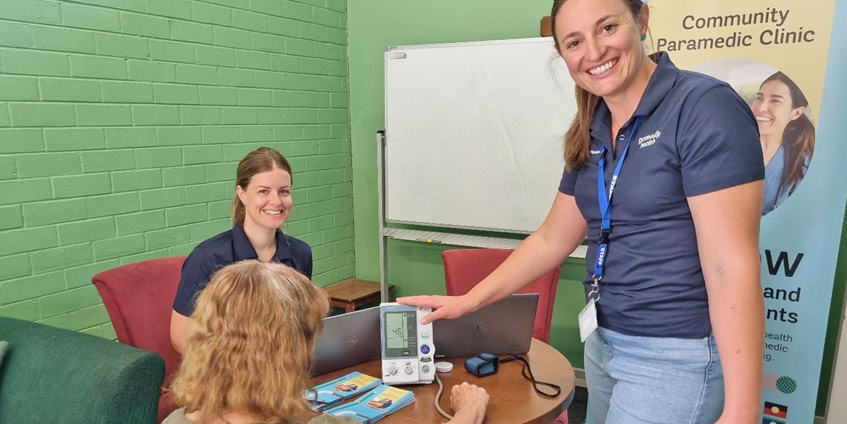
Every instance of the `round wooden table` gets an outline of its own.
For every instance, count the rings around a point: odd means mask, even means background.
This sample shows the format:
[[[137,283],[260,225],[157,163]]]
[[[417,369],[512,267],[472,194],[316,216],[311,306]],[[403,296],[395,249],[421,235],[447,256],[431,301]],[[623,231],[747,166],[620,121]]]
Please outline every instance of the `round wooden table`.
[[[455,364],[452,372],[438,374],[444,384],[444,392],[441,397],[440,404],[445,411],[452,413],[449,400],[451,387],[464,381],[483,387],[489,392],[490,399],[484,422],[488,424],[549,423],[568,407],[573,397],[575,375],[572,366],[562,354],[549,345],[533,338],[527,357],[536,380],[553,383],[561,387],[561,394],[554,398],[544,397],[535,392],[531,383],[521,375],[522,364],[519,360],[501,364],[498,373],[487,377],[477,377],[467,372],[464,367],[464,358],[445,359]],[[435,409],[433,404],[438,388],[437,382],[426,385],[409,385],[400,387],[414,391],[416,402],[379,421],[388,424],[397,424],[442,423],[446,421]],[[381,360],[378,359],[313,378],[313,383],[318,384],[344,375],[355,370],[376,377],[381,376]],[[541,390],[549,392],[551,388],[540,386]]]

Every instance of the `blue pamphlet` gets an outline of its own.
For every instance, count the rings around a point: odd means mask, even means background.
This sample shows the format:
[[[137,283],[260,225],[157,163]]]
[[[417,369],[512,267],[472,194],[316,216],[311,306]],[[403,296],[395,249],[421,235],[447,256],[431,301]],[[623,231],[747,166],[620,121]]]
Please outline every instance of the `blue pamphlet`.
[[[347,416],[367,424],[372,424],[393,413],[402,408],[411,404],[415,401],[414,392],[389,386],[383,384],[355,401],[350,403],[332,408],[326,411],[327,414],[339,416]]]
[[[367,391],[377,386],[381,383],[380,379],[358,372],[352,372],[346,375],[316,386],[304,394],[312,410],[317,411],[324,410],[344,401]]]

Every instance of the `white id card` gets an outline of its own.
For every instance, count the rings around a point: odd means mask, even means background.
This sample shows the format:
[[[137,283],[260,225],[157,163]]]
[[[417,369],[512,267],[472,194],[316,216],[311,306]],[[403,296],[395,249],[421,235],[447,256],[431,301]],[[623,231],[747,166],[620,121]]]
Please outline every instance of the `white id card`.
[[[587,338],[598,326],[595,299],[591,298],[583,309],[579,312],[579,327],[581,342],[585,342]]]

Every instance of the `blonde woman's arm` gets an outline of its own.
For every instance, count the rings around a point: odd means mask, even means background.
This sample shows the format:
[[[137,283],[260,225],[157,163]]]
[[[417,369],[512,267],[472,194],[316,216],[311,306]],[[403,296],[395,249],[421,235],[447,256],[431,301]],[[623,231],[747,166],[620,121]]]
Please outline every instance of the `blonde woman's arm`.
[[[446,424],[479,424],[483,421],[489,400],[489,395],[484,389],[466,382],[464,382],[459,385],[454,385],[451,390],[451,406],[454,411],[454,417]]]

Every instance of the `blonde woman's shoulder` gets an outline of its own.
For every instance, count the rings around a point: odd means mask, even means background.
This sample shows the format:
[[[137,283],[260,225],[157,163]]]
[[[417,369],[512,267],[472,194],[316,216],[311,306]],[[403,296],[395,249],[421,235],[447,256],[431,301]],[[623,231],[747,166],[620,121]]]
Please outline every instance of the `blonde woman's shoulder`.
[[[327,414],[323,414],[310,419],[307,424],[359,424],[359,422],[349,417],[340,417]]]
[[[310,419],[307,424],[361,424],[357,421],[348,417],[340,417],[327,414],[323,414]],[[193,424],[185,415],[185,407],[176,410],[166,417],[162,424]]]
[[[190,420],[185,417],[185,406],[174,411],[163,420],[161,424],[192,424]]]

